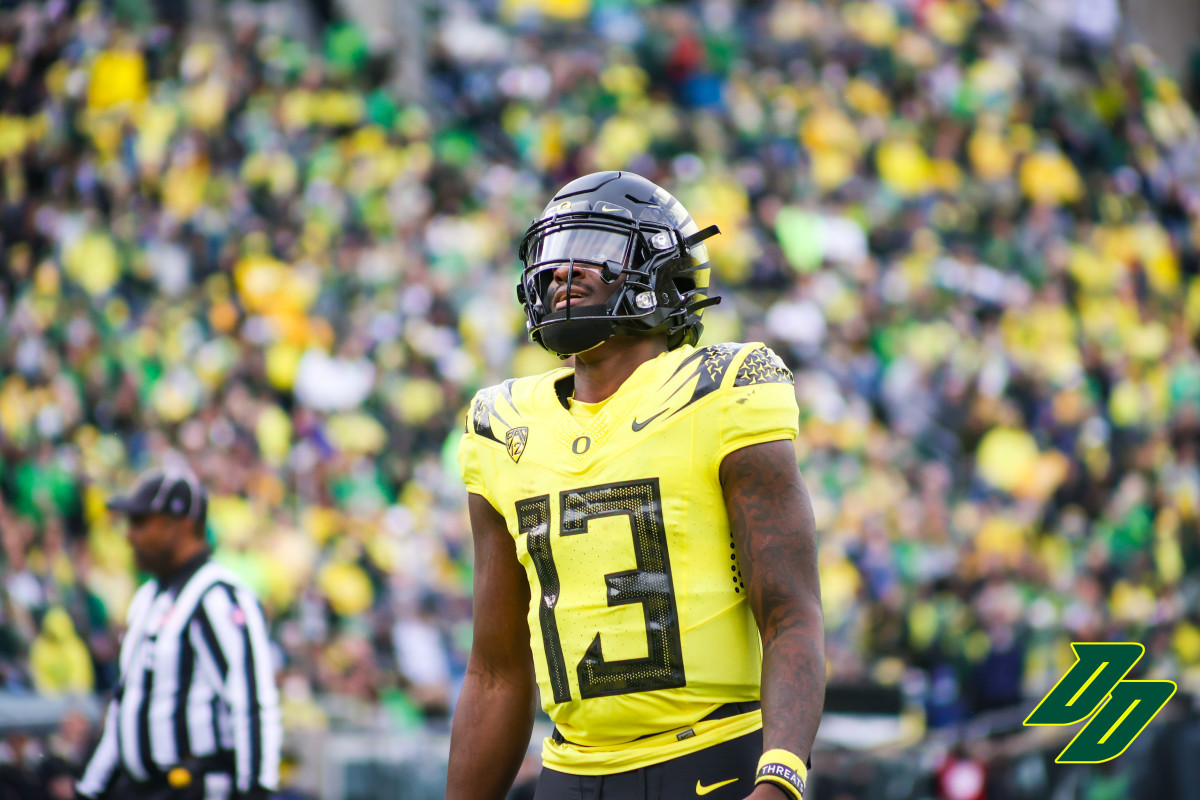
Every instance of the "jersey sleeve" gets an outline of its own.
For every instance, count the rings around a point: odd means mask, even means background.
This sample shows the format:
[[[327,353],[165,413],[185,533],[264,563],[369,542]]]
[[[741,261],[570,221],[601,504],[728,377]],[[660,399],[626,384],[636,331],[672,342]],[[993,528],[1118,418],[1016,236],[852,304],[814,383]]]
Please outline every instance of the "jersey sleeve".
[[[783,439],[794,440],[798,434],[799,411],[792,372],[771,349],[760,343],[753,343],[744,350],[736,373],[723,394],[720,444],[716,459],[717,465],[729,453],[750,445]]]
[[[481,452],[482,446],[473,425],[481,399],[477,396],[472,401],[471,406],[467,413],[463,434],[459,444],[457,457],[461,478],[468,492],[483,496],[494,508],[498,506],[485,480],[485,472],[481,463],[487,454]]]

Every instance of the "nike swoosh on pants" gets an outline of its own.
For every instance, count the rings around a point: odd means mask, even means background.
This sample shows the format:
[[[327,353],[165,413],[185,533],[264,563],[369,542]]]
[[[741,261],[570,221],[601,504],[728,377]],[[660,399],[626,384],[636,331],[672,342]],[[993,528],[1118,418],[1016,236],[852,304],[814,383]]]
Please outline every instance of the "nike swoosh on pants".
[[[708,786],[703,786],[699,780],[697,780],[696,787],[696,794],[700,796],[706,795],[719,788],[735,782],[739,779],[738,778],[735,778],[712,784]]]

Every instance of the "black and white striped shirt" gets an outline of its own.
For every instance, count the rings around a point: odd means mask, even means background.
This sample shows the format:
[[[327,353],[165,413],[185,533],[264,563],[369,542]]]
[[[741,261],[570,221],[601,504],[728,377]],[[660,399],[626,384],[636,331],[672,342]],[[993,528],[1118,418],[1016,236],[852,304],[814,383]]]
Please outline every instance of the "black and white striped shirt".
[[[120,656],[121,680],[107,711],[103,736],[77,787],[78,794],[96,798],[104,796],[121,770],[137,782],[151,780],[193,757],[231,756],[237,792],[277,788],[282,732],[265,618],[254,595],[224,568],[202,559],[164,587],[153,579],[139,589],[132,601]]]

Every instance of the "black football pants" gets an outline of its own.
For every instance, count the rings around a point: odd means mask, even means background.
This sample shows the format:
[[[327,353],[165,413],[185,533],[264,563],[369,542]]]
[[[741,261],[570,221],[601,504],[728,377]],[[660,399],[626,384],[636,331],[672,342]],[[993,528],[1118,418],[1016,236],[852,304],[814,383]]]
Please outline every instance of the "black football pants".
[[[757,763],[763,751],[763,735],[761,729],[754,732],[666,762],[625,772],[599,776],[580,776],[543,768],[533,800],[694,800],[700,796],[708,800],[742,800],[753,791]]]

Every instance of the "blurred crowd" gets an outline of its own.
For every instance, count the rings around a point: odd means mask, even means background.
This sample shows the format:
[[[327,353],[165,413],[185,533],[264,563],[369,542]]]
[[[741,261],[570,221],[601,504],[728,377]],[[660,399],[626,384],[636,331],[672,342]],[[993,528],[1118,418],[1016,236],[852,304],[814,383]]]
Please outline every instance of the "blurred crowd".
[[[272,621],[288,728],[336,727],[341,716],[386,727],[444,725],[469,648],[471,556],[463,493],[453,461],[465,405],[479,386],[556,366],[557,360],[527,343],[515,292],[515,243],[553,189],[583,172],[630,168],[671,189],[701,223],[722,227],[709,247],[724,304],[707,312],[704,342],[764,339],[795,369],[802,416],[797,452],[817,513],[829,662],[832,679],[900,685],[935,727],[1045,692],[1073,660],[1068,643],[1113,638],[1147,645],[1138,673],[1200,687],[1200,129],[1181,85],[1143,47],[1121,40],[1117,2],[1048,3],[1025,0],[691,0],[476,0],[428,9],[422,90],[414,97],[395,90],[395,39],[336,20],[300,30],[287,3],[228,2],[204,25],[143,2],[0,2],[0,693],[101,694],[113,687],[123,612],[138,582],[121,524],[102,504],[145,467],[186,461],[211,491],[209,530],[217,557],[259,590]]]

